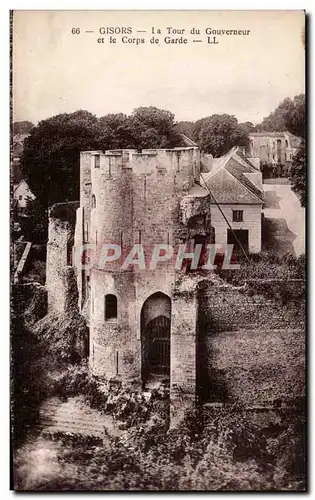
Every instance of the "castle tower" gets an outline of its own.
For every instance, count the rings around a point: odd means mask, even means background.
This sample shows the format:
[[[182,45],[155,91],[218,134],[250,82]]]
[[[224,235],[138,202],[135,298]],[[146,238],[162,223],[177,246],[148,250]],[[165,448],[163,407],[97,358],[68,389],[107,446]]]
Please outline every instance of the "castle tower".
[[[167,150],[145,150],[141,153],[131,150],[81,153],[81,188],[80,207],[77,212],[75,247],[85,242],[91,245],[92,258],[84,270],[77,269],[79,296],[79,308],[88,319],[90,331],[90,366],[93,373],[108,380],[117,379],[129,384],[146,387],[155,379],[170,381],[171,390],[179,387],[187,391],[194,397],[195,389],[195,344],[196,314],[195,293],[192,288],[189,294],[178,285],[183,272],[175,267],[175,257],[151,267],[151,260],[155,245],[167,245],[177,252],[178,246],[196,236],[205,237],[210,234],[209,201],[208,193],[199,186],[200,166],[200,154],[196,147]],[[108,262],[101,259],[109,253],[104,245],[116,245],[121,251],[121,257]],[[127,265],[132,256],[139,261],[141,265]],[[143,254],[144,260],[134,250],[136,244]]]

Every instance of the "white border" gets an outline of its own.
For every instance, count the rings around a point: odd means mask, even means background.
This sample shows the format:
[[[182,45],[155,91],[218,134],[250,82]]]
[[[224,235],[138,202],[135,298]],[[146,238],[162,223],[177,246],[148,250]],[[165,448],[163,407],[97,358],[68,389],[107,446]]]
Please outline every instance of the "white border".
[[[26,2],[17,0],[12,2],[2,1],[0,8],[0,65],[2,77],[1,82],[1,109],[4,125],[1,129],[0,139],[2,156],[1,161],[0,195],[1,233],[1,261],[2,265],[1,282],[1,307],[2,341],[0,351],[1,356],[0,365],[2,379],[1,396],[1,441],[0,454],[1,460],[0,489],[1,499],[10,497],[14,493],[9,491],[9,472],[10,468],[9,455],[9,320],[9,175],[9,85],[7,76],[9,71],[9,9],[30,10],[38,9],[53,10],[104,10],[104,8],[112,10],[197,10],[201,9],[210,10],[299,10],[304,9],[311,16],[314,11],[314,2],[309,0],[304,2],[289,0],[283,3],[275,0],[254,1],[242,1],[236,2],[224,0],[211,2],[196,0],[192,2],[187,1],[155,0],[149,4],[143,1],[133,1],[119,0],[104,2],[104,0],[77,1],[61,0],[48,0],[43,4],[42,0],[34,0]],[[309,429],[308,436],[310,440],[315,393],[312,389],[314,380],[314,372],[311,361],[314,360],[314,344],[311,340],[313,330],[310,322],[308,340],[310,377],[308,385],[308,394],[310,405],[308,418],[309,422]],[[315,174],[309,178],[309,238],[312,245],[312,234],[315,234],[315,204],[310,203],[315,192],[314,185]],[[314,267],[310,268],[309,289],[310,311],[314,310],[315,300],[311,293],[311,283],[314,277]],[[309,66],[308,101],[310,106],[311,81],[313,82],[313,67]],[[309,172],[314,168],[311,144],[309,144]],[[309,52],[314,56],[314,36],[309,36]],[[314,456],[313,449],[314,443],[312,439],[309,448],[309,462]],[[309,480],[311,488],[311,479],[315,471],[313,463],[309,470]],[[309,116],[310,123],[314,113],[314,108],[312,105]],[[87,498],[89,494],[80,494],[81,499]],[[309,31],[313,24],[310,18]],[[36,493],[36,497],[40,498],[42,494]],[[309,54],[309,64],[311,59]]]

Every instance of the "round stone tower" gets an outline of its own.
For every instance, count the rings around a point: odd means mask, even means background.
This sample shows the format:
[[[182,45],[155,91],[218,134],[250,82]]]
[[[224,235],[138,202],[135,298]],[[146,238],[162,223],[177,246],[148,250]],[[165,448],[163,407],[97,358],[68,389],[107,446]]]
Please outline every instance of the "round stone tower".
[[[194,333],[196,322],[195,312],[185,318],[184,326],[176,304],[182,303],[176,290],[176,275],[181,272],[174,269],[176,253],[179,245],[187,241],[190,236],[189,220],[199,214],[207,225],[209,205],[205,204],[207,193],[198,187],[200,172],[200,155],[196,147],[167,150],[145,150],[141,153],[131,150],[99,152],[85,152],[81,154],[81,192],[80,207],[77,213],[76,244],[87,243],[93,247],[94,257],[82,272],[78,269],[79,307],[88,319],[90,331],[90,366],[93,373],[107,379],[115,379],[144,386],[155,376],[181,384],[194,367],[195,360]],[[174,256],[152,268],[150,264],[155,245],[168,245]],[[108,256],[106,245],[116,245],[121,253],[120,258],[104,262],[104,255]],[[131,256],[140,263],[139,252],[134,251],[136,244],[143,254],[144,268],[140,265],[126,265],[126,257]],[[189,340],[184,333],[189,330]],[[189,202],[181,203],[188,196]]]

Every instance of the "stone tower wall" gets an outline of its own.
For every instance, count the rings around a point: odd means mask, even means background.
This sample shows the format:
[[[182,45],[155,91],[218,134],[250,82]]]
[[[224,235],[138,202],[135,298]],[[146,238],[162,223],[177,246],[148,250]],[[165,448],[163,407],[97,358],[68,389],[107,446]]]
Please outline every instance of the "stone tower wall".
[[[98,252],[95,264],[88,273],[84,273],[83,281],[88,275],[90,290],[90,365],[94,373],[107,378],[119,378],[127,382],[141,383],[141,311],[146,300],[155,293],[162,292],[172,300],[175,280],[174,263],[170,261],[159,265],[157,270],[141,270],[131,267],[123,271],[120,266],[134,244],[141,243],[146,252],[151,256],[154,244],[168,244],[176,247],[186,236],[188,230],[182,224],[179,208],[180,201],[190,190],[199,176],[199,153],[194,147],[171,150],[147,150],[140,153],[126,150],[118,151],[108,151],[100,156],[96,164],[93,157],[95,153],[90,153],[91,189],[81,186],[85,191],[83,198],[84,203],[90,196],[90,218],[88,232],[90,236],[90,242],[96,244],[99,252],[102,244],[117,244],[122,246],[122,257],[120,261],[108,263],[103,269],[98,269]],[[105,317],[105,296],[111,293],[117,297],[117,319],[108,321]],[[89,178],[83,169],[83,181]],[[85,156],[82,157],[85,165]]]

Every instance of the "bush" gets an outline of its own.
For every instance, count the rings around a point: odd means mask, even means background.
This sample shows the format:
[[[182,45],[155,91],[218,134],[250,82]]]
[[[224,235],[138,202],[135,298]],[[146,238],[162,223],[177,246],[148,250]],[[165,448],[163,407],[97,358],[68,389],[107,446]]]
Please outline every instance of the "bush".
[[[50,313],[36,323],[34,327],[34,334],[40,339],[42,344],[46,347],[47,353],[47,357],[52,356],[56,362],[62,362],[77,363],[86,357],[87,352],[88,334],[88,330],[84,318],[76,311],[72,310],[58,316],[54,313]]]
[[[45,285],[46,277],[46,263],[40,260],[34,261],[34,259],[31,263],[27,272],[23,277],[23,282],[25,283],[32,282],[39,283]]]
[[[61,433],[50,436],[57,445],[57,460],[61,466],[47,486],[42,479],[32,485],[34,489],[59,490],[96,490],[185,491],[189,490],[204,491],[229,491],[242,490],[246,491],[287,490],[302,491],[305,487],[303,480],[305,474],[303,429],[305,420],[298,414],[278,413],[272,418],[257,419],[236,407],[227,407],[221,411],[210,414],[204,427],[198,427],[195,414],[188,415],[180,428],[169,430],[157,420],[133,427],[120,438],[108,436],[102,445],[97,439],[89,436],[85,438],[71,433]],[[24,450],[28,460],[33,458]]]
[[[274,178],[279,178],[288,177],[290,171],[291,165],[289,162],[284,164],[279,164],[281,163],[276,164],[265,162],[261,162],[261,166],[260,167],[262,174],[263,179]]]
[[[216,271],[218,275],[226,281],[237,286],[244,285],[247,280],[264,280],[271,279],[276,280],[305,279],[305,254],[298,257],[291,256],[293,255],[279,256],[276,252],[270,251],[264,251],[257,254],[250,254],[248,257],[249,261],[248,261],[241,257],[237,260],[240,265],[240,269],[230,270],[225,270],[218,266]]]

